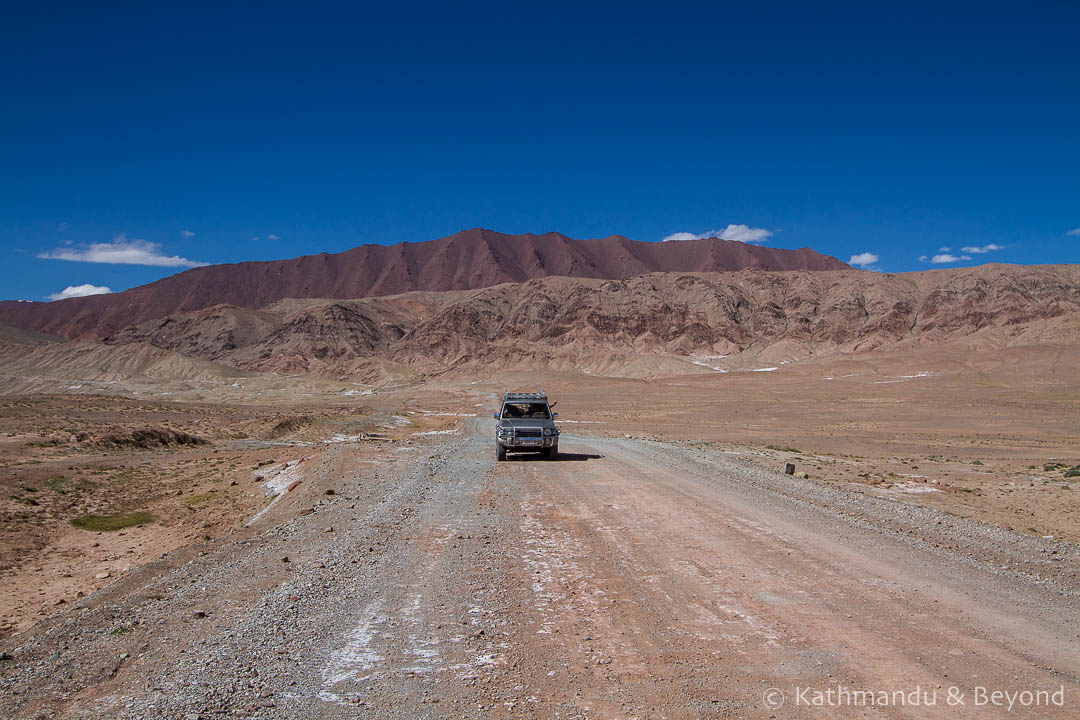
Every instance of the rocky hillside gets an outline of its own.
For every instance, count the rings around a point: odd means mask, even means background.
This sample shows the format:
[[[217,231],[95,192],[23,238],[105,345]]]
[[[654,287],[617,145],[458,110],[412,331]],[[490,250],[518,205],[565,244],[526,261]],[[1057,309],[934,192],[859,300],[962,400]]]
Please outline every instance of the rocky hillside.
[[[835,270],[849,267],[840,261],[807,248],[784,250],[715,239],[667,243],[638,242],[619,236],[593,240],[574,240],[558,233],[510,235],[475,228],[432,242],[389,245],[364,245],[342,253],[307,256],[289,260],[219,265],[194,269],[125,292],[45,303],[0,301],[0,321],[68,338],[104,337],[145,321],[223,304],[258,309],[287,298],[327,298],[350,299],[398,294],[418,290],[444,291],[472,289],[553,276],[612,279],[623,279],[658,271],[702,272],[731,271],[752,268],[777,271],[796,270]]]
[[[789,362],[809,357],[913,344],[936,343],[993,328],[1020,327],[1026,323],[1080,313],[1080,268],[1073,266],[987,266],[890,276],[849,270],[825,272],[653,273],[624,280],[549,278],[464,292],[415,294],[350,301],[310,301],[278,304],[256,314],[224,306],[153,321],[105,339],[108,344],[144,343],[247,370],[371,377],[374,365],[387,363],[429,374],[512,367],[519,363],[617,374],[635,366],[634,375],[738,368],[752,361]]]

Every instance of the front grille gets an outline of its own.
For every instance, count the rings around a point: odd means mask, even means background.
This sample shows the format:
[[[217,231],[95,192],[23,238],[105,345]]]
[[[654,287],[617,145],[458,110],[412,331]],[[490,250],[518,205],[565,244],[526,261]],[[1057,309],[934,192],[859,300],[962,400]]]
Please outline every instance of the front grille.
[[[519,437],[542,437],[542,428],[516,428],[516,435]]]

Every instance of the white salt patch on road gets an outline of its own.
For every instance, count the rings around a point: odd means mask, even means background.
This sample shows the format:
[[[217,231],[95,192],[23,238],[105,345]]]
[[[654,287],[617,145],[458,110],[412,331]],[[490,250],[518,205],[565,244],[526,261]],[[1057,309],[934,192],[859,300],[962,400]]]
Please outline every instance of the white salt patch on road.
[[[369,389],[365,390],[360,390],[348,389],[342,391],[341,394],[345,396],[370,396],[375,394],[374,390]]]
[[[364,439],[362,435],[353,435],[349,436],[340,434],[337,434],[323,442],[330,444],[353,443],[361,441]]]
[[[336,695],[328,691],[338,684],[346,680],[360,680],[368,677],[360,674],[372,669],[385,658],[372,647],[374,639],[380,634],[376,627],[388,619],[382,615],[382,600],[376,600],[366,610],[361,622],[344,636],[345,645],[332,653],[328,665],[322,672],[324,692],[338,700]]]
[[[244,526],[251,526],[276,504],[287,492],[288,487],[295,481],[303,479],[303,473],[299,466],[301,461],[298,460],[279,464],[264,467],[252,474],[266,478],[264,484],[264,493],[273,498],[271,502],[247,522]]]
[[[464,413],[440,411],[418,410],[420,415],[434,417],[476,417],[477,413]]]
[[[773,367],[759,368],[751,370],[754,372],[770,372],[778,370],[780,367]]]
[[[565,612],[581,614],[583,608],[573,606],[578,603],[587,603],[595,613],[599,614],[599,605],[595,595],[596,590],[589,581],[593,577],[582,570],[576,559],[588,556],[582,550],[581,543],[560,527],[546,527],[538,517],[542,509],[534,503],[523,503],[521,525],[526,549],[521,559],[531,571],[535,610],[540,619],[537,634],[553,634]],[[568,591],[571,587],[579,590],[574,599],[569,598]]]
[[[921,494],[943,492],[940,488],[935,487],[922,483],[911,481],[904,481],[894,484],[892,488],[885,491],[887,492],[891,491],[912,494]]]
[[[932,373],[926,371],[922,371],[912,375],[895,376],[898,379],[883,381],[876,381],[875,384],[889,384],[891,383],[902,382],[907,379],[916,379],[931,376]]]
[[[425,626],[421,617],[421,607],[422,601],[421,594],[415,595],[411,604],[403,613],[405,621],[409,626],[411,631],[408,636],[408,648],[406,654],[412,659],[412,664],[405,668],[406,671],[421,674],[434,672],[437,668],[433,667],[441,663],[441,657],[436,647],[440,641],[434,638],[419,640],[419,632],[423,630]]]
[[[453,435],[458,433],[458,429],[449,429],[445,430],[432,430],[414,433],[413,436],[432,436]]]

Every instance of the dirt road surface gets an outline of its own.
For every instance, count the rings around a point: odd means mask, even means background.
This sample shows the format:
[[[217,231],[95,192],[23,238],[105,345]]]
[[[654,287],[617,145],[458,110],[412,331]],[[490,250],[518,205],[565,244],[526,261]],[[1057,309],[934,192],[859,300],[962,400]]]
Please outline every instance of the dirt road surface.
[[[453,718],[464,717],[587,718],[1080,717],[1080,558],[1074,545],[1020,535],[904,503],[831,489],[750,466],[722,453],[638,440],[564,436],[560,461],[495,461],[488,422],[470,419],[460,433],[387,453],[385,461],[360,460],[357,446],[340,442],[302,465],[304,493],[292,493],[228,539],[173,552],[70,606],[66,612],[2,642],[0,716],[17,718]],[[1064,708],[1043,692],[1039,707],[987,705],[990,691],[1060,690]],[[831,708],[807,705],[841,688],[888,692],[887,702],[834,694]]]

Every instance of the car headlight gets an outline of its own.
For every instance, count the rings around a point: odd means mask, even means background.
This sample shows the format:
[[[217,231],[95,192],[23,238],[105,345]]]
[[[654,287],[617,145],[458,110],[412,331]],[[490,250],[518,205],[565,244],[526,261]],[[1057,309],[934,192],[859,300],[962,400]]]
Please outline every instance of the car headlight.
[[[552,428],[546,428],[542,431],[545,436],[549,436],[557,434],[556,430]]]

